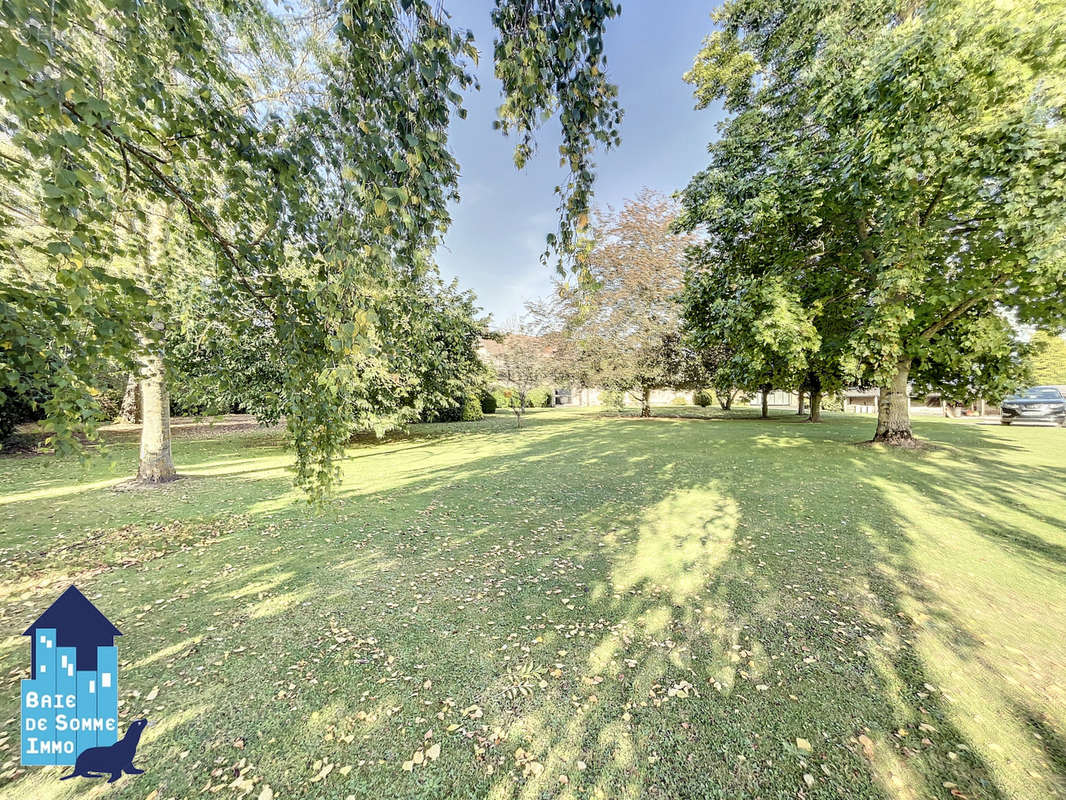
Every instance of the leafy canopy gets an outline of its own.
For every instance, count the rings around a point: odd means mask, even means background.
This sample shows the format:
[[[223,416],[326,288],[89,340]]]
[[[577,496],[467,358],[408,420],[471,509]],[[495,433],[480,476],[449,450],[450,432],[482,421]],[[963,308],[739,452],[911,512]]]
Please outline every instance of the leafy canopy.
[[[136,342],[154,335],[151,292],[204,286],[221,329],[271,342],[278,413],[285,418],[297,457],[296,482],[314,494],[327,490],[336,476],[332,461],[352,433],[378,414],[371,387],[391,374],[386,336],[399,328],[385,316],[416,312],[418,292],[399,298],[425,274],[426,259],[450,222],[447,205],[456,198],[458,166],[448,148],[447,130],[452,114],[462,114],[461,91],[474,83],[467,66],[478,56],[469,33],[454,30],[436,3],[420,0],[353,0],[305,3],[278,16],[246,0],[138,5],[126,0],[13,0],[0,10],[0,177],[6,190],[26,186],[20,215],[32,219],[37,235],[31,242],[19,233],[22,222],[6,210],[0,221],[0,250],[4,255],[2,378],[8,388],[25,375],[47,377],[69,408],[47,410],[62,440],[93,428],[86,382],[101,358],[129,358]],[[571,242],[592,185],[591,144],[617,139],[602,55],[602,26],[618,9],[598,2],[564,6],[500,0],[493,14],[498,26],[497,69],[505,78],[504,126],[520,133],[528,153],[539,112],[559,108],[572,183],[564,190],[563,247]],[[196,239],[207,255],[191,269],[131,285],[114,265],[146,245],[137,234],[157,208]],[[42,349],[31,348],[23,320],[56,320],[50,340],[91,343],[60,350],[72,374],[57,374]],[[44,275],[20,276],[14,266],[31,249],[47,260]]]
[[[731,114],[711,152],[711,164],[683,192],[682,228],[706,230],[707,238],[693,259],[691,325],[698,331],[723,330],[727,312],[741,319],[762,313],[767,292],[788,292],[799,303],[790,340],[801,341],[803,326],[814,325],[821,341],[803,349],[823,354],[827,340],[839,349],[839,361],[849,380],[881,383],[905,367],[946,376],[971,390],[1003,391],[1016,343],[999,316],[1008,309],[1020,320],[1060,327],[1066,320],[1060,298],[1066,283],[1066,181],[1064,107],[1066,99],[1066,54],[1060,46],[1061,2],[976,3],[952,0],[926,2],[733,0],[716,12],[720,30],[707,40],[689,76],[701,104],[720,99]],[[944,358],[950,348],[964,348],[962,359]]]

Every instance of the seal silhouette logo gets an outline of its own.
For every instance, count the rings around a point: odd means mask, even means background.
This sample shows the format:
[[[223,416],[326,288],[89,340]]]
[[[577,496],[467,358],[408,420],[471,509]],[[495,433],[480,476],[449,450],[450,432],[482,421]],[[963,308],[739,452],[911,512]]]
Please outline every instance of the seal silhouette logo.
[[[109,784],[117,781],[124,772],[128,774],[142,774],[143,770],[134,767],[133,760],[141,734],[148,723],[144,718],[131,723],[122,739],[112,745],[92,747],[81,752],[77,757],[73,772],[62,777],[61,781],[75,777],[98,778],[110,773]]]
[[[114,640],[122,632],[72,584],[23,634],[31,638],[31,677],[21,682],[21,764],[26,765],[75,765],[75,775],[96,772],[110,774],[115,781],[123,771],[133,774],[132,759],[146,721],[140,720],[130,724],[122,741],[118,737],[118,655]],[[83,769],[82,756],[87,756]]]

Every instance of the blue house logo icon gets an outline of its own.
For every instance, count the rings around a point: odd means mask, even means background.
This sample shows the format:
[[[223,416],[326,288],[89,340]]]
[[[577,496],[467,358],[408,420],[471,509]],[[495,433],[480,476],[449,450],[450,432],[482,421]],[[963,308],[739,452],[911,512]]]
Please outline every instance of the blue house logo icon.
[[[114,638],[122,634],[73,584],[23,633],[31,638],[32,677],[21,681],[21,764],[26,765],[74,765],[78,754],[89,748],[114,744],[118,738],[118,692],[117,681],[118,659]]]

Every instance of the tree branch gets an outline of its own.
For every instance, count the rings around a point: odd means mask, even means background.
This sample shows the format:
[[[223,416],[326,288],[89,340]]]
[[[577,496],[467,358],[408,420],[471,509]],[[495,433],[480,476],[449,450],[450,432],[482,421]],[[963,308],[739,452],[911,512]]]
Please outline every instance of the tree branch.
[[[947,179],[947,173],[942,178],[939,186],[937,190],[934,194],[926,208],[919,217],[919,226],[924,227],[933,210],[943,195]]]
[[[928,342],[939,332],[963,315],[967,311],[981,301],[990,299],[995,295],[994,291],[978,293],[959,304],[935,323],[929,326],[919,334],[919,339]],[[1006,282],[1007,276],[1003,274],[992,281],[991,289],[998,289]]]
[[[128,166],[127,153],[151,173],[154,178],[174,197],[217,245],[225,258],[230,263],[239,282],[261,305],[265,311],[272,314],[272,310],[268,302],[249,282],[242,271],[239,259],[235,251],[235,245],[223,236],[208,218],[202,209],[194,203],[178,185],[161,171],[158,165],[168,163],[168,161],[151,152],[117,136],[106,127],[97,123],[91,125],[117,146]],[[63,107],[80,121],[85,121],[70,101],[63,101]]]

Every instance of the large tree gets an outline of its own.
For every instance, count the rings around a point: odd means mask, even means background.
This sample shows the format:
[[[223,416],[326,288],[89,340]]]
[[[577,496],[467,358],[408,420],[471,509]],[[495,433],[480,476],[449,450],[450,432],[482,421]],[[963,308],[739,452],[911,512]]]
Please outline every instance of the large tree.
[[[353,432],[377,414],[364,400],[388,365],[382,355],[378,301],[405,280],[417,280],[419,254],[433,250],[449,222],[448,203],[456,197],[458,166],[448,149],[447,128],[453,113],[462,114],[460,91],[473,82],[467,66],[477,55],[470,34],[453,29],[438,3],[427,0],[353,0],[303,3],[276,17],[258,3],[175,0],[164,5],[117,0],[13,0],[0,10],[0,132],[5,137],[0,177],[5,187],[25,187],[39,235],[30,246],[47,259],[48,274],[39,280],[5,276],[2,318],[11,322],[13,348],[2,351],[4,389],[36,379],[53,385],[55,402],[45,410],[57,446],[73,445],[99,421],[84,377],[102,350],[158,365],[143,373],[159,387],[167,364],[160,349],[167,322],[156,307],[163,262],[149,258],[150,273],[132,282],[111,266],[157,245],[150,237],[130,236],[121,223],[130,215],[143,233],[150,208],[169,208],[210,253],[209,273],[201,277],[214,295],[217,322],[235,334],[248,325],[269,327],[281,379],[276,396],[297,456],[296,481],[313,493],[328,489],[335,475],[333,460]],[[619,112],[601,48],[605,23],[618,12],[611,3],[561,4],[536,0],[497,0],[493,16],[500,33],[494,53],[505,93],[501,123],[520,137],[515,160],[525,161],[545,112],[559,112],[569,178],[561,186],[561,251],[585,223],[594,145],[616,142]],[[72,343],[57,362],[18,331],[24,320],[54,320],[54,336]],[[25,256],[19,221],[5,209],[0,224],[5,267]]]
[[[695,177],[684,193],[684,225],[709,230],[701,265],[760,283],[773,278],[801,294],[807,308],[847,308],[841,361],[850,379],[882,386],[875,440],[902,443],[911,440],[908,393],[910,379],[952,366],[945,348],[970,348],[956,365],[980,363],[986,368],[967,377],[940,375],[969,384],[970,391],[999,391],[1016,342],[994,320],[1010,310],[1021,321],[1061,326],[1065,312],[1060,297],[1065,286],[1066,174],[1061,167],[1066,135],[1061,119],[1066,96],[1066,61],[1056,16],[1036,0],[997,5],[947,0],[933,2],[732,0],[715,14],[720,30],[708,39],[690,75],[702,104],[721,98],[731,115],[711,151],[711,166]]]
[[[1039,331],[1034,334],[1030,342],[1032,349],[1029,359],[1033,381],[1039,384],[1066,385],[1066,338],[1044,331]]]
[[[681,289],[684,251],[694,238],[672,232],[676,209],[672,200],[646,189],[618,210],[607,209],[596,214],[585,242],[577,275],[556,281],[552,297],[538,308],[544,324],[553,329],[554,361],[561,376],[583,386],[593,386],[632,394],[641,404],[641,416],[650,416],[650,394],[655,389],[707,385],[700,360],[681,338],[678,296]]]

